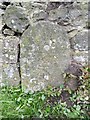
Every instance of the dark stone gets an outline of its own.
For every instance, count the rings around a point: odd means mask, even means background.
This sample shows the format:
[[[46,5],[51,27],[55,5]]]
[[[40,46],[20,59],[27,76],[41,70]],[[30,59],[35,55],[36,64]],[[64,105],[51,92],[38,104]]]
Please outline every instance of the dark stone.
[[[65,73],[68,73],[79,77],[80,76],[82,75],[82,70],[80,68],[77,64],[70,64],[66,70],[65,69]]]
[[[68,78],[65,84],[65,87],[68,87],[70,90],[75,91],[77,90],[79,85],[79,81],[78,78]]]
[[[61,4],[61,2],[49,2],[47,6],[46,11],[48,11],[58,8]]]
[[[63,90],[60,96],[62,98],[60,98],[62,102],[66,102],[67,106],[69,107],[73,106],[73,103],[70,99],[71,96],[69,92],[65,90]]]

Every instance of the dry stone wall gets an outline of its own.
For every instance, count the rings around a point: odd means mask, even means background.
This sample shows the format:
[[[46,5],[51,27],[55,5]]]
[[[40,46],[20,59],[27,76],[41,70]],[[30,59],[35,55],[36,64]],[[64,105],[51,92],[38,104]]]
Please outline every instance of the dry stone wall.
[[[0,4],[0,18],[2,22],[0,22],[1,27],[0,28],[0,40],[1,52],[0,65],[1,69],[0,74],[0,84],[1,86],[6,85],[17,85],[21,84],[22,87],[27,93],[29,90],[34,91],[40,90],[42,89],[49,85],[54,86],[59,86],[64,83],[63,73],[68,70],[70,65],[73,63],[77,66],[83,66],[88,64],[88,53],[89,49],[88,44],[88,33],[89,29],[88,18],[88,3],[86,2],[75,2],[77,1],[71,2],[32,2],[34,1],[28,2],[5,2],[1,1]],[[73,67],[76,68],[76,69],[70,69],[69,72],[70,72],[70,70],[77,76],[77,67]]]

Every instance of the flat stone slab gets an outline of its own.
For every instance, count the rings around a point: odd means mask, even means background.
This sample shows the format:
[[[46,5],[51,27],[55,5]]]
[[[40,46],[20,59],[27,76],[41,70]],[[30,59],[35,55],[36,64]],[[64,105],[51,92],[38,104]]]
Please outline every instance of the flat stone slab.
[[[4,21],[7,26],[13,30],[17,32],[22,33],[26,28],[29,24],[28,18],[27,17],[24,12],[25,12],[23,8],[18,6],[10,5],[9,5],[6,10],[4,16]]]
[[[45,22],[39,22],[28,28],[23,34],[21,38],[21,71],[23,87],[26,91],[33,90],[31,91],[36,91],[41,89],[44,88],[49,85],[54,86],[58,86],[64,82],[62,75],[62,74],[68,65],[70,61],[70,49],[69,40],[65,32],[62,27],[59,26],[50,22],[47,22],[43,21]]]

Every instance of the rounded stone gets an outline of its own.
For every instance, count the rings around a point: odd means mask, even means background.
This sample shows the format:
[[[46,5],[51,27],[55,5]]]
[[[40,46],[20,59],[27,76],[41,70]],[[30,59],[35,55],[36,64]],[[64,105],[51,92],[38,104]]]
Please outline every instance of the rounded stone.
[[[87,29],[83,29],[83,30],[77,33],[77,34],[71,41],[72,48],[75,50],[83,51],[87,51],[89,49],[88,44],[88,30]]]
[[[57,25],[50,22],[48,22],[42,21],[44,22],[39,22],[28,28],[23,34],[21,38],[21,70],[23,85],[24,86],[28,89],[30,90],[38,90],[37,88],[41,89],[48,85],[54,86],[58,86],[64,82],[62,75],[62,74],[67,66],[68,66],[70,59],[70,54],[69,41],[65,31],[64,32],[63,28]],[[31,82],[30,82],[34,77],[34,79],[31,84]],[[36,89],[35,88],[36,85]],[[33,88],[34,86],[34,89]]]
[[[52,10],[49,12],[49,16],[48,19],[51,20],[64,19],[66,18],[68,13],[67,8],[66,8],[62,6],[59,7],[59,8]]]
[[[22,33],[26,28],[29,24],[29,22],[27,16],[26,16],[23,8],[18,6],[10,5],[9,5],[6,10],[4,16],[4,21],[7,26],[16,32]]]

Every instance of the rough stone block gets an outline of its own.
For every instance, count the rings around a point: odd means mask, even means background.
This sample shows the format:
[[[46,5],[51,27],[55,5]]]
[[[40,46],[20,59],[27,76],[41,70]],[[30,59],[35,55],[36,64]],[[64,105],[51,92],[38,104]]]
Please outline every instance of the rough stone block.
[[[17,32],[22,33],[26,28],[29,24],[28,18],[27,17],[24,12],[24,9],[22,7],[11,5],[9,5],[6,10],[4,16],[4,21],[7,26],[13,30]]]
[[[17,61],[18,54],[18,50],[19,38],[18,38],[14,36],[6,36],[8,37],[3,37],[2,51],[2,56],[3,62],[8,63],[16,63]]]
[[[3,36],[2,43],[2,54],[1,58],[2,56],[1,69],[2,69],[1,72],[0,79],[1,77],[0,84],[1,86],[5,85],[9,85],[11,86],[15,85],[19,85],[20,80],[19,75],[17,63],[18,51],[18,46],[17,48],[19,41],[19,39],[18,38],[14,36],[10,36],[6,37]]]
[[[87,29],[83,29],[83,30],[77,33],[75,37],[73,37],[73,39],[71,41],[72,48],[75,50],[83,51],[87,51],[88,49],[88,30]]]
[[[75,62],[76,61],[78,63],[82,64],[83,66],[88,65],[89,59],[89,52],[87,51],[78,51],[74,52],[72,56]]]
[[[43,22],[39,22],[28,28],[23,34],[21,40],[21,72],[23,84],[23,87],[26,87],[26,90],[30,90],[34,91],[43,88],[48,85],[55,86],[57,86],[64,83],[63,79],[62,74],[68,65],[70,61],[70,54],[69,41],[65,31],[64,32],[63,28],[57,25],[50,22],[45,22],[45,21]]]

